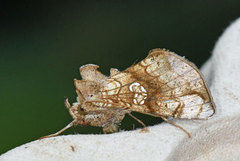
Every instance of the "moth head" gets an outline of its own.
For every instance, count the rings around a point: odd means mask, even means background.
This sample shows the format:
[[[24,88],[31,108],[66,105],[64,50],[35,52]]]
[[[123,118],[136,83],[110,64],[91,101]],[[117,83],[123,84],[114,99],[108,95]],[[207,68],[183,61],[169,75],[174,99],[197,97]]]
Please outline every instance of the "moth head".
[[[87,114],[87,112],[82,108],[81,104],[77,104],[73,106],[69,109],[69,111],[72,116],[75,121],[76,119],[77,124],[79,124],[83,125],[87,124],[85,121],[85,117]]]
[[[70,104],[70,102],[69,104],[67,97],[64,102],[64,103],[66,107],[69,111],[70,115],[72,116],[73,120],[71,124],[71,126],[74,126],[79,124],[84,125],[89,125],[88,120],[86,120],[86,118],[89,112],[88,112],[85,110],[84,109],[82,106],[82,104],[78,103],[73,103],[72,107]]]
[[[73,117],[73,121],[71,122],[66,126],[62,129],[55,133],[47,136],[41,137],[40,139],[56,136],[58,135],[69,128],[73,126],[75,126],[79,124],[84,125],[88,125],[89,123],[85,121],[86,119],[85,120],[87,113],[83,108],[82,108],[80,103],[74,103],[73,106],[71,106],[67,98],[64,101],[64,103],[66,107],[69,111],[70,115]]]
[[[69,111],[75,121],[75,125],[79,124],[84,126],[86,125],[97,126],[101,126],[103,125],[102,121],[106,118],[104,117],[109,117],[109,113],[108,115],[104,115],[107,113],[104,111],[88,111],[81,105],[77,103],[78,104],[76,104],[69,108]]]
[[[119,124],[123,119],[126,113],[129,113],[129,111],[116,109],[107,109],[100,107],[95,107],[94,110],[91,110],[89,111],[85,109],[84,105],[80,105],[78,102],[71,107],[69,109],[70,113],[72,116],[75,122],[75,126],[79,124],[84,126],[87,125],[102,127],[103,127],[103,132],[106,133],[110,133],[115,132],[119,129],[117,128]]]

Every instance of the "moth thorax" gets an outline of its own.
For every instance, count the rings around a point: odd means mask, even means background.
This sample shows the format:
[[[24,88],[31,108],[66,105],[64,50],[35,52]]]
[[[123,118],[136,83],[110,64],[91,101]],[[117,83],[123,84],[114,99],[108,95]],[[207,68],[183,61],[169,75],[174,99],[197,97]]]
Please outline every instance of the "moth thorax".
[[[97,83],[93,81],[87,81],[83,80],[79,82],[78,87],[85,100],[91,100],[95,98],[97,98],[98,95],[100,90],[100,85]]]

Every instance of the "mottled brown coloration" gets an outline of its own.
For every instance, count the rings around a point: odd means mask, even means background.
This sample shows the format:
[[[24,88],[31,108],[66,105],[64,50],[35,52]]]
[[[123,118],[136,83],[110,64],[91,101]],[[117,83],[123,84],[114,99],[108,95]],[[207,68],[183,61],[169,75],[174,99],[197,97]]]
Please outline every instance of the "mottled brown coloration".
[[[116,69],[111,68],[109,77],[105,76],[97,70],[99,66],[91,64],[85,65],[80,68],[81,80],[74,79],[74,82],[78,96],[76,101],[79,101],[71,106],[66,99],[65,104],[74,120],[74,121],[62,130],[46,137],[57,135],[66,129],[77,124],[103,127],[103,133],[115,132],[118,130],[117,126],[122,120],[127,113],[144,126],[146,125],[129,113],[132,111],[138,112],[157,117],[161,117],[162,119],[186,132],[190,138],[190,134],[186,130],[170,121],[166,119],[170,117],[176,118],[191,119],[207,119],[215,113],[215,107],[212,98],[205,82],[201,74],[194,64],[179,56],[172,52],[162,49],[155,49],[150,51],[148,56],[143,60],[135,64],[121,72]]]

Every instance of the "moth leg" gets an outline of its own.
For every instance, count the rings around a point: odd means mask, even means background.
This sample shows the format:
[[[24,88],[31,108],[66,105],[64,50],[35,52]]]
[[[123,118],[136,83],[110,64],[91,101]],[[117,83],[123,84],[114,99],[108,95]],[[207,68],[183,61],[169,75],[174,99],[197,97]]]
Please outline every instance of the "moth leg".
[[[144,127],[146,127],[146,125],[140,120],[134,116],[130,113],[127,114],[137,121]]]
[[[103,127],[103,132],[104,134],[109,133],[113,133],[118,131],[118,126],[115,124],[108,124]]]
[[[134,116],[130,113],[127,114],[137,121],[143,126],[143,130],[142,128],[140,132],[149,132],[149,131],[145,124],[140,120]]]
[[[74,120],[66,126],[64,128],[57,132],[53,134],[45,136],[38,138],[41,140],[42,139],[51,137],[56,136],[63,132],[69,128],[76,125],[77,121],[75,120]]]
[[[182,127],[178,125],[171,121],[170,121],[166,118],[162,116],[160,116],[163,120],[172,125],[180,129],[185,132],[188,136],[190,139],[191,137],[191,136],[189,132]]]

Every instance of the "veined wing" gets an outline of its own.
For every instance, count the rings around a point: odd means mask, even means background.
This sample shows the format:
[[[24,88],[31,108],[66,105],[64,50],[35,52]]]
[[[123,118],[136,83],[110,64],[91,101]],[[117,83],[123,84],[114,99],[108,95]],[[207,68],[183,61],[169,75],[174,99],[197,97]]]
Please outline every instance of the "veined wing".
[[[213,115],[215,111],[215,107],[209,90],[201,74],[195,65],[183,58],[175,54],[175,53],[160,49],[153,49],[145,59],[123,71],[111,76],[105,82],[101,90],[101,97],[105,104],[101,104],[102,106],[128,109],[134,111],[152,115],[182,118],[189,118],[187,119],[195,118],[204,119]]]

